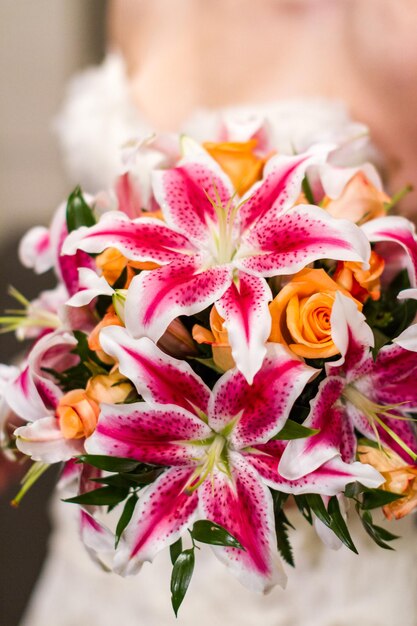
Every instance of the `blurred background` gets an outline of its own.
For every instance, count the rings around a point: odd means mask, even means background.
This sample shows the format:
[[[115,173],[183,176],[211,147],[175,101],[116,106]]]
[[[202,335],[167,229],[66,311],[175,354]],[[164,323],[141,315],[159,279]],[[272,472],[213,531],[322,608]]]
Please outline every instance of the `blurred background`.
[[[106,2],[101,0],[2,0],[0,4],[0,217],[0,311],[12,304],[11,299],[6,297],[7,288],[11,283],[31,299],[42,289],[53,286],[53,276],[38,276],[34,281],[32,272],[21,267],[17,259],[17,246],[19,238],[31,225],[48,223],[54,209],[68,194],[71,188],[63,167],[53,129],[53,122],[63,100],[68,79],[81,68],[101,60],[104,52],[104,29]],[[24,499],[19,510],[14,509],[8,504],[19,488],[14,483],[0,493],[0,622],[4,626],[15,626],[18,622],[40,569],[45,553],[49,522],[45,506],[55,478],[54,472],[44,477]],[[0,362],[9,363],[24,347],[17,343],[13,335],[0,335]]]

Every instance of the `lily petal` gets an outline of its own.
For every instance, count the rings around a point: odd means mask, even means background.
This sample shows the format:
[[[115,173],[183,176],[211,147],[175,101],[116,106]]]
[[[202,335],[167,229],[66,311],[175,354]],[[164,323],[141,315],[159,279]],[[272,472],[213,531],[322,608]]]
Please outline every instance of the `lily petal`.
[[[109,355],[118,360],[120,372],[132,381],[140,395],[149,403],[170,404],[178,405],[194,413],[196,412],[196,408],[206,414],[210,395],[210,390],[186,362],[170,357],[160,350],[152,341],[145,337],[137,340],[133,340],[125,328],[113,326],[105,328],[100,332],[100,343],[103,350]]]
[[[218,432],[233,427],[230,440],[237,449],[267,441],[283,427],[293,405],[307,383],[318,371],[293,358],[281,344],[267,344],[267,353],[261,370],[255,375],[252,385],[248,384],[242,373],[235,369],[227,371],[215,384],[209,406],[209,425]]]
[[[108,284],[105,278],[97,275],[95,271],[87,268],[79,268],[78,272],[79,274],[79,287],[81,290],[73,295],[66,303],[67,305],[75,307],[84,306],[88,304],[96,297],[103,295],[112,296],[114,292],[113,288]]]
[[[268,307],[268,303],[272,298],[271,290],[264,279],[240,273],[237,278],[216,304],[216,308],[225,321],[224,326],[227,330],[234,360],[238,369],[242,372],[249,384],[251,384],[254,376],[260,369],[266,353],[266,342],[270,334],[271,326],[271,317]]]
[[[88,554],[93,562],[97,564],[106,571],[110,571],[115,553],[114,542],[114,535],[107,527],[102,524],[91,514],[85,510],[80,510],[80,534],[81,540]]]
[[[285,274],[292,274],[302,269],[312,262],[319,259],[329,259],[358,261],[367,264],[370,256],[369,242],[357,226],[348,220],[335,219],[318,207],[310,205],[299,205],[281,214],[273,220],[262,220],[261,224],[256,224],[243,238],[243,243],[233,264],[240,269],[254,275],[268,277]]]
[[[178,466],[189,465],[195,465],[198,458],[204,454],[204,446],[193,445],[193,441],[207,438],[211,433],[210,428],[201,420],[193,414],[179,407],[172,405],[161,406],[157,408],[150,408],[146,403],[140,402],[126,405],[102,405],[99,419],[95,432],[85,441],[85,448],[89,454],[100,454],[135,459],[143,463]]]
[[[155,342],[159,340],[170,323],[177,317],[181,315],[192,315],[204,309],[221,297],[231,283],[231,271],[228,265],[223,265],[202,270],[202,262],[198,257],[192,258],[183,257],[167,266],[155,270],[143,272],[133,279],[128,291],[125,310],[125,316],[126,326],[133,337],[149,336]]]
[[[192,474],[192,468],[173,468],[168,470],[153,483],[142,490],[131,521],[124,532],[124,542],[117,551],[115,561],[115,570],[122,575],[130,575],[137,572],[144,561],[152,561],[159,551],[178,540],[184,532],[193,522],[197,518],[198,496],[196,491],[189,492],[184,490]]]
[[[346,296],[340,292],[336,292],[335,302],[332,308],[331,319],[331,332],[333,341],[340,351],[341,355],[340,360],[329,362],[326,365],[327,372],[338,373],[334,368],[343,365],[343,371],[355,370],[358,374],[360,365],[370,357],[370,348],[374,346],[374,338],[372,330],[366,322],[365,316],[358,310],[357,305],[353,299]]]
[[[165,264],[177,259],[179,255],[188,253],[195,250],[193,246],[185,236],[171,229],[160,220],[152,218],[139,218],[131,221],[123,212],[111,211],[103,215],[99,223],[91,227],[82,227],[70,233],[63,246],[63,254],[69,255],[74,254],[78,249],[90,253],[98,253],[109,247],[116,248],[129,260],[140,261],[151,261],[161,264]]]
[[[286,577],[276,551],[276,541],[272,498],[266,486],[262,484],[257,474],[241,455],[232,452],[232,480],[223,473],[215,471],[211,481],[206,481],[200,488],[200,505],[204,517],[222,526],[240,542],[244,549],[217,547],[213,549],[217,557],[227,565],[231,572],[244,585],[254,591],[266,592],[277,584],[285,587]]]
[[[364,224],[361,228],[368,238],[370,242],[376,242],[387,241],[399,244],[405,250],[407,257],[407,266],[411,287],[417,287],[417,242],[414,224],[404,217],[396,216],[388,216],[372,220]]]
[[[54,463],[67,461],[73,457],[82,453],[83,449],[83,444],[82,440],[65,439],[60,429],[58,420],[54,417],[46,416],[15,430],[16,442],[17,448],[23,453],[30,457],[35,461],[41,461],[47,463]]]

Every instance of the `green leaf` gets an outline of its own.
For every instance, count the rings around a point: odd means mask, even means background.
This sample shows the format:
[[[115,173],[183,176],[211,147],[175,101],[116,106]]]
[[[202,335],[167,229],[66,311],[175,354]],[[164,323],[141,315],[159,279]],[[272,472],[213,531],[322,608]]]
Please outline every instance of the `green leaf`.
[[[382,548],[388,550],[394,550],[391,546],[386,543],[386,541],[391,541],[398,538],[398,537],[389,532],[382,528],[373,524],[372,516],[369,511],[364,511],[360,518],[363,526],[368,535],[372,538],[375,543]],[[357,510],[359,513],[359,509],[357,506]]]
[[[177,557],[172,571],[171,580],[171,601],[174,612],[177,617],[178,611],[183,601],[193,574],[195,562],[194,549],[189,549],[184,551]]]
[[[305,175],[302,182],[302,190],[309,204],[316,204],[314,198],[310,184],[307,175]]]
[[[305,496],[301,495],[296,495],[298,496],[294,496],[294,500],[300,512],[310,525],[313,523],[313,520],[311,512],[310,506],[309,506]]]
[[[332,521],[330,528],[342,542],[352,551],[357,554],[359,554],[353,542],[346,524],[340,511],[339,503],[337,497],[333,495],[330,499],[328,506],[328,512],[331,517]]]
[[[81,188],[78,185],[68,197],[66,213],[66,219],[68,232],[75,230],[82,226],[92,226],[97,222],[90,207],[86,202],[82,194]]]
[[[66,502],[87,505],[104,506],[106,505],[113,506],[124,500],[128,494],[128,490],[114,487],[102,487],[68,499],[63,500]]]
[[[155,481],[161,474],[165,470],[161,469],[157,469],[151,468],[138,473],[133,472],[131,473],[120,473],[95,479],[91,479],[92,481],[111,486],[123,488],[141,486],[147,485]]]
[[[180,537],[176,542],[170,545],[170,556],[172,565],[174,565],[177,559],[181,553],[182,551],[182,540]]]
[[[345,497],[350,498],[355,498],[365,491],[369,490],[367,489],[369,488],[365,487],[358,482],[353,482],[346,485],[344,493]]]
[[[283,558],[287,563],[293,567],[295,566],[292,547],[288,535],[288,527],[293,527],[287,518],[283,510],[279,510],[279,511],[275,513],[275,525],[277,537],[277,546],[280,553]]]
[[[281,431],[274,436],[271,440],[289,440],[294,439],[305,438],[317,434],[320,430],[308,428],[292,420],[288,419],[285,424]]]
[[[397,494],[380,489],[372,489],[365,492],[363,496],[362,505],[362,509],[367,510],[378,508],[395,501],[403,497],[403,494]]]
[[[315,514],[325,525],[331,528],[332,520],[330,515],[328,512],[320,495],[314,494],[307,494],[305,497],[308,504],[310,508]]]
[[[191,533],[193,539],[202,543],[236,548],[245,550],[238,540],[225,529],[223,527],[208,520],[200,520],[195,522]]]
[[[127,500],[124,507],[122,514],[118,522],[115,533],[115,547],[117,548],[119,542],[123,532],[130,521],[132,517],[138,498],[136,494],[132,494]]]
[[[271,494],[273,499],[274,507],[274,511],[277,513],[284,508],[284,506],[289,497],[289,494],[288,494],[278,491],[270,489]]]
[[[140,462],[130,459],[115,457],[111,457],[103,455],[90,455],[86,454],[78,457],[77,456],[78,462],[86,463],[92,466],[105,471],[121,473],[126,472],[131,472],[138,468],[141,464]]]

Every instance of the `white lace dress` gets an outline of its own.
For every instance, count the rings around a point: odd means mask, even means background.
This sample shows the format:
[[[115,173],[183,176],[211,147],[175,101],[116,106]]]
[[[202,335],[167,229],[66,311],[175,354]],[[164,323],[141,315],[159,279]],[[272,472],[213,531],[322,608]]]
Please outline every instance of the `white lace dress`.
[[[220,624],[247,626],[345,626],[360,624],[366,626],[417,626],[417,529],[413,516],[392,524],[389,529],[403,538],[396,542],[397,552],[381,550],[370,540],[355,520],[352,525],[352,534],[361,556],[357,556],[343,547],[337,552],[323,546],[315,533],[296,511],[291,511],[290,516],[298,532],[291,532],[296,564],[295,570],[288,566],[287,590],[276,588],[267,596],[254,595],[245,589],[232,577],[209,549],[204,547],[197,555],[195,574],[176,621],[171,608],[169,586],[171,568],[168,552],[158,556],[152,565],[146,564],[138,576],[127,579],[102,572],[91,562],[79,541],[74,507],[55,499],[52,507],[54,527],[50,540],[49,553],[21,626],[169,626],[216,626]],[[142,137],[151,132],[151,125],[141,117],[131,102],[121,59],[111,54],[101,67],[87,71],[71,84],[64,108],[57,125],[69,176],[88,191],[94,192],[109,185],[120,170],[119,146],[131,138]],[[287,101],[256,109],[269,115],[278,148],[287,152],[294,146],[301,147],[316,135],[325,140],[327,134],[344,133],[349,120],[343,104],[315,101]],[[201,112],[183,126],[185,130],[199,139],[210,139],[201,135],[201,128],[208,132],[218,113],[204,112],[205,125],[201,125]]]

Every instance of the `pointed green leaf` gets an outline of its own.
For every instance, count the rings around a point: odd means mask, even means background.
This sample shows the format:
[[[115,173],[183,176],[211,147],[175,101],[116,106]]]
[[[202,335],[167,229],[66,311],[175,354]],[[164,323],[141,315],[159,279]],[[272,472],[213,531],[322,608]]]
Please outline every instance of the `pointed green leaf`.
[[[289,440],[302,438],[306,438],[316,434],[320,431],[318,429],[314,429],[308,428],[292,420],[288,419],[283,427],[280,432],[275,435],[272,439],[275,440]]]
[[[364,511],[360,518],[363,526],[368,535],[372,538],[375,543],[382,548],[388,550],[393,550],[393,548],[385,542],[398,538],[394,535],[393,535],[384,529],[380,527],[373,524],[372,516],[369,511]],[[357,510],[359,513],[359,509],[357,506]]]
[[[191,534],[194,540],[207,544],[244,549],[237,539],[231,535],[228,531],[221,526],[208,520],[200,520],[196,522],[195,521]]]
[[[128,494],[128,490],[114,487],[102,487],[68,499],[63,500],[66,502],[85,505],[106,506],[113,506],[124,500]]]
[[[138,498],[136,494],[132,494],[127,500],[124,507],[122,514],[119,520],[116,528],[115,537],[115,547],[117,548],[119,542],[123,532],[130,521],[132,517]]]
[[[378,508],[395,501],[404,497],[402,494],[397,494],[387,491],[380,489],[372,489],[365,492],[363,496],[362,507],[364,510],[368,510]]]
[[[298,496],[294,496],[294,500],[300,512],[310,525],[313,523],[313,520],[311,512],[310,506],[309,506],[305,496],[301,495],[296,495]]]
[[[180,537],[176,542],[170,545],[170,556],[172,565],[174,565],[177,559],[182,552],[182,540]]]
[[[82,226],[92,226],[97,222],[90,207],[85,201],[80,187],[78,185],[68,197],[66,213],[66,217],[68,232],[75,230]]]
[[[86,463],[92,466],[105,471],[121,473],[126,473],[131,472],[138,468],[141,464],[140,462],[130,459],[115,457],[111,457],[104,455],[90,455],[86,454],[78,457],[79,462]]]
[[[317,494],[307,494],[305,497],[308,504],[310,508],[314,513],[324,524],[330,528],[332,523],[332,519],[325,506],[322,498]]]
[[[277,539],[277,546],[280,553],[283,558],[287,563],[293,567],[295,566],[292,547],[288,535],[288,527],[293,527],[287,518],[283,510],[281,510],[275,514],[275,524]]]
[[[172,571],[171,580],[171,603],[176,616],[186,594],[194,569],[195,562],[194,549],[189,549],[184,551],[177,557]]]
[[[338,500],[336,496],[330,498],[328,506],[328,512],[331,517],[332,522],[330,527],[339,539],[352,551],[357,554],[359,554],[353,542],[346,524],[341,513]]]

